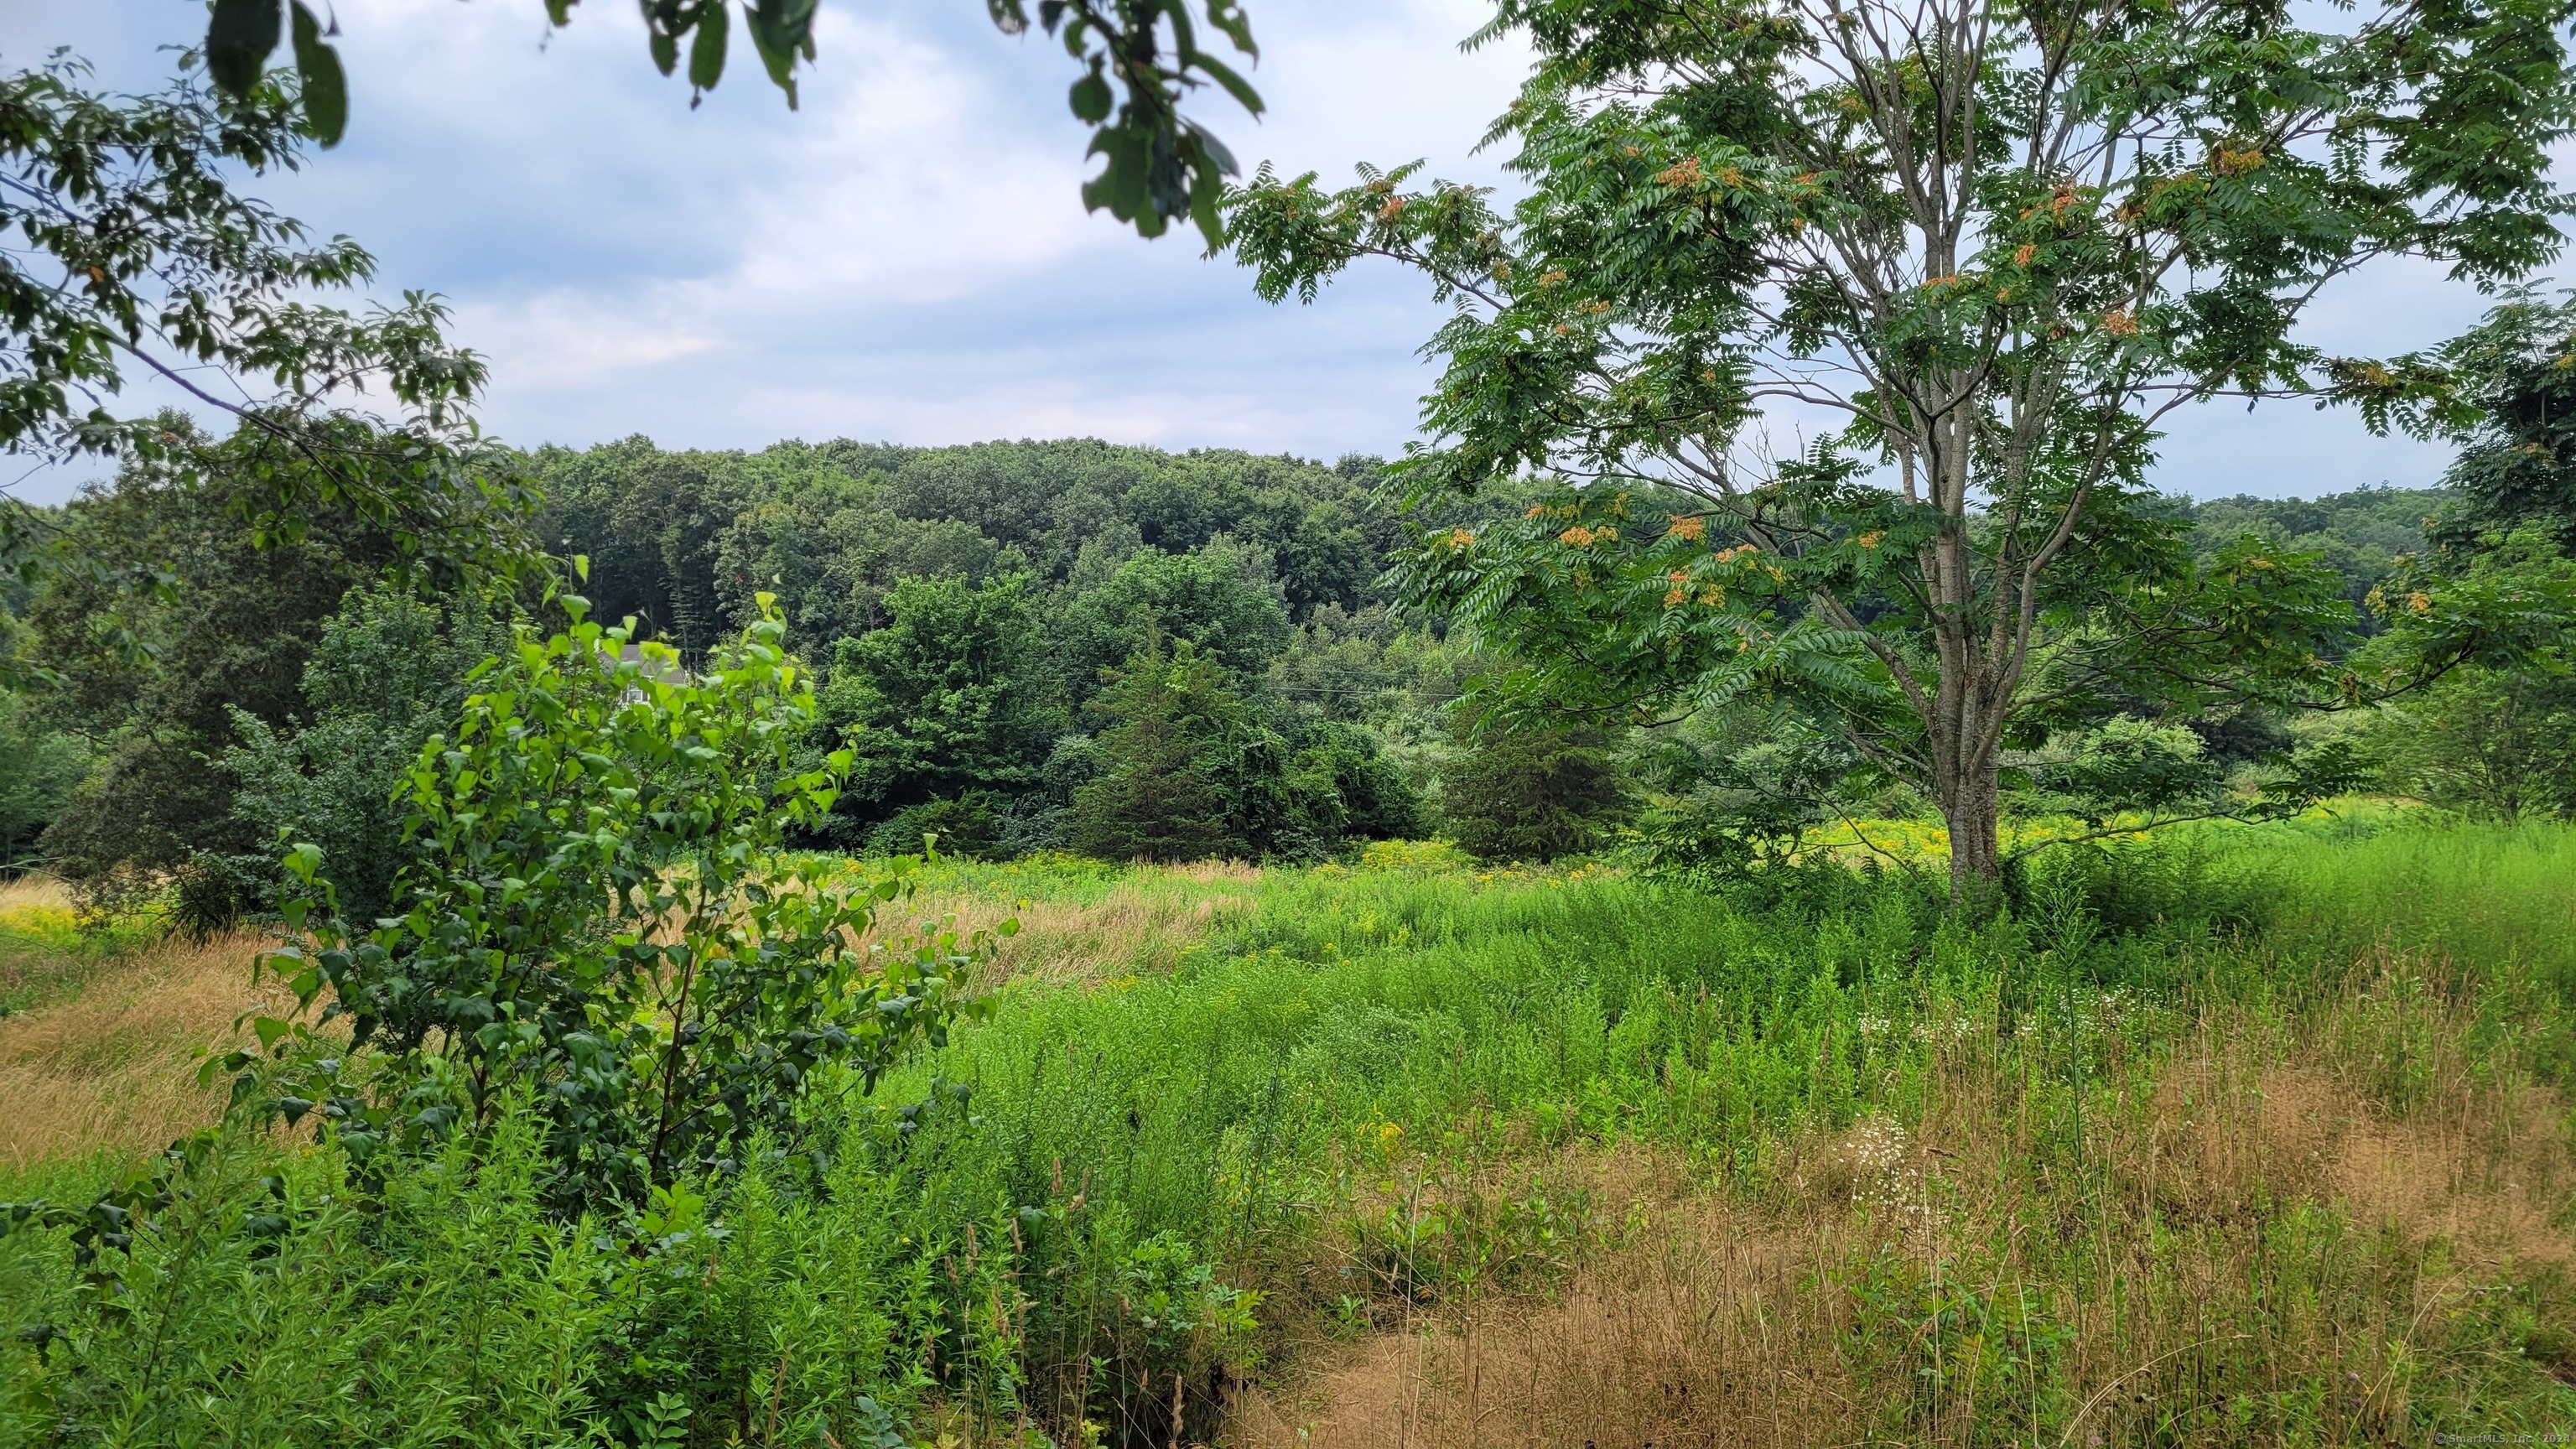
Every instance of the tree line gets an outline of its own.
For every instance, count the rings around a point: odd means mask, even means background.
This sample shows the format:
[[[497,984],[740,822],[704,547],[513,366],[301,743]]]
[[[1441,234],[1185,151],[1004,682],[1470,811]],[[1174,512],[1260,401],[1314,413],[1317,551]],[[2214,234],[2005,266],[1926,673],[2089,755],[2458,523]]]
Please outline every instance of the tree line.
[[[668,451],[636,437],[587,449],[544,448],[517,460],[531,543],[587,563],[578,587],[595,618],[628,619],[692,663],[775,608],[786,648],[818,678],[817,718],[799,759],[852,752],[836,803],[790,833],[810,847],[896,855],[933,836],[949,851],[1003,857],[1056,848],[1111,858],[1314,860],[1368,839],[1445,833],[1482,858],[1544,860],[1597,847],[1621,830],[1677,862],[1744,862],[1841,816],[1925,813],[1929,804],[1807,719],[1748,700],[1664,722],[1508,718],[1463,696],[1530,666],[1456,639],[1439,613],[1404,606],[1386,569],[1410,549],[1550,507],[1542,490],[1503,491],[1425,519],[1389,507],[1376,459],[1322,463],[1221,451],[1180,454],[1080,440],[924,448],[788,441],[755,452]],[[512,588],[459,589],[420,573],[388,528],[356,509],[319,509],[297,537],[244,548],[241,515],[266,495],[256,434],[217,439],[171,418],[168,448],[189,466],[139,461],[53,516],[60,548],[93,564],[50,571],[9,599],[15,656],[40,682],[10,701],[5,834],[15,863],[46,862],[109,904],[174,891],[181,916],[209,924],[274,902],[281,838],[320,844],[353,911],[387,905],[407,846],[392,783],[465,703],[471,673],[538,604]],[[2014,809],[2092,815],[2200,804],[2320,741],[2345,747],[2374,785],[2457,807],[2508,814],[2576,805],[2576,722],[2562,671],[2466,666],[2390,707],[2327,719],[2247,705],[2158,716],[2113,699],[2012,754],[2007,790]],[[2249,546],[2310,563],[2352,627],[2342,651],[2368,650],[2467,501],[2460,489],[2379,489],[2301,500],[2162,500],[2168,526],[2203,563]]]

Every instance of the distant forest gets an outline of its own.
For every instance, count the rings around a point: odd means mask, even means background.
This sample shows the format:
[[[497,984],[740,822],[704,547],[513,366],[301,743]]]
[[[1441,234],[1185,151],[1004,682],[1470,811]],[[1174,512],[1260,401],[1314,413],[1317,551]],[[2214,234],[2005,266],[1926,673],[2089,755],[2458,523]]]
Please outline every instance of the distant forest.
[[[745,627],[769,593],[821,689],[813,751],[853,750],[851,785],[815,845],[852,850],[917,850],[925,833],[976,854],[1068,849],[1111,857],[1311,859],[1363,839],[1440,832],[1494,858],[1543,858],[1586,849],[1674,800],[1735,790],[1772,728],[1752,717],[1636,730],[1477,731],[1451,704],[1475,674],[1510,662],[1477,658],[1448,637],[1443,620],[1395,610],[1381,580],[1390,555],[1420,534],[1527,507],[1518,493],[1409,518],[1379,499],[1379,459],[1320,462],[1219,450],[1176,453],[1083,440],[935,447],[785,442],[754,452],[665,450],[640,437],[586,449],[541,448],[524,459],[545,500],[534,527],[548,551],[586,558],[592,611],[699,656]],[[176,564],[166,586],[137,594],[110,571],[65,575],[9,601],[15,653],[52,683],[11,703],[0,733],[18,767],[0,801],[0,845],[106,891],[176,878],[203,888],[209,918],[259,906],[273,883],[278,831],[319,838],[343,860],[382,861],[355,890],[385,889],[402,854],[385,784],[456,710],[469,664],[505,639],[510,601],[443,599],[392,579],[388,540],[365,518],[324,516],[301,538],[252,551],[237,525],[258,481],[225,474],[226,445],[208,440],[198,483],[137,467],[60,511],[66,531],[94,536],[101,558],[164,556]],[[2313,500],[2170,501],[2206,552],[2248,531],[2327,557],[2358,602],[2423,541],[2442,492],[2373,489]],[[2278,737],[2270,728],[2208,737],[2218,755]]]
[[[1104,582],[1137,554],[1238,550],[1257,562],[1291,624],[1304,625],[1327,603],[1348,614],[1385,603],[1377,582],[1388,554],[1433,520],[1407,520],[1374,499],[1383,461],[1354,453],[1333,464],[1217,449],[1179,453],[1086,440],[998,442],[931,448],[850,442],[783,442],[757,452],[666,451],[641,436],[584,450],[545,447],[529,457],[549,496],[539,526],[549,549],[591,559],[593,604],[609,618],[631,613],[686,651],[700,651],[747,616],[754,594],[770,590],[786,601],[794,640],[810,657],[828,662],[831,642],[883,626],[885,594],[903,577],[983,578],[1018,572],[1067,602]],[[2451,496],[2446,490],[2378,487],[2305,499],[2171,499],[2205,553],[2247,532],[2320,555],[2347,578],[2356,601],[2393,572],[2398,556],[2423,549],[2427,522]]]

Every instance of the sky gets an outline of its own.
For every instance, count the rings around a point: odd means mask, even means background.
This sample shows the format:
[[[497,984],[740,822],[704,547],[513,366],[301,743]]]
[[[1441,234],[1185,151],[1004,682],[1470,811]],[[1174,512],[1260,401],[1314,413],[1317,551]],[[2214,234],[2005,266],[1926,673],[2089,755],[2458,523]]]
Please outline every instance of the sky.
[[[1311,306],[1263,304],[1233,262],[1205,259],[1188,229],[1150,242],[1078,202],[1086,131],[1064,108],[1073,65],[1043,37],[1002,37],[976,0],[824,0],[816,65],[791,113],[739,42],[731,75],[693,112],[686,85],[653,70],[632,5],[595,0],[550,33],[539,0],[338,0],[353,101],[347,141],[258,193],[320,234],[347,233],[378,256],[380,295],[427,289],[450,299],[454,336],[491,362],[483,426],[511,443],[584,445],[644,433],[666,447],[755,448],[786,436],[943,444],[998,438],[1084,436],[1169,448],[1230,447],[1319,458],[1401,452],[1434,372],[1417,351],[1444,315],[1419,282],[1389,267],[1355,269]],[[1428,159],[1436,176],[1500,185],[1499,159],[1473,144],[1516,87],[1528,55],[1509,43],[1462,54],[1458,44],[1491,12],[1484,0],[1258,0],[1249,8],[1263,53],[1251,77],[1270,107],[1257,122],[1219,96],[1195,109],[1244,161],[1346,180],[1353,162]],[[2369,436],[2351,413],[2268,403],[2196,409],[2168,420],[2157,484],[2193,496],[2292,496],[2435,481],[2445,450]],[[203,0],[14,0],[0,7],[0,64],[19,67],[69,45],[113,88],[154,87],[171,64],[161,49],[203,35]],[[2382,354],[2438,342],[2476,317],[2481,299],[2422,267],[2387,263],[2331,289],[2312,310],[2305,337],[2335,352]],[[96,471],[90,464],[26,478],[18,496],[53,502]],[[1795,448],[1798,420],[1782,418],[1777,448]]]

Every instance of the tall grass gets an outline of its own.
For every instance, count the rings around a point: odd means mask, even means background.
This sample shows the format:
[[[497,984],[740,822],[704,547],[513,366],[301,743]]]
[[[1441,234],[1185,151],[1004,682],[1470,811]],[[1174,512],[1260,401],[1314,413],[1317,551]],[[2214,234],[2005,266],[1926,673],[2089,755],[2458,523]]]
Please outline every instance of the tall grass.
[[[1033,917],[994,1018],[865,1096],[818,1082],[810,1110],[841,1128],[833,1151],[675,1190],[627,1221],[545,1220],[516,1138],[360,1180],[332,1154],[233,1136],[180,1176],[189,1204],[86,1280],[58,1234],[0,1237],[0,1380],[26,1442],[883,1443],[888,1434],[1088,1442],[1565,1442],[1685,1427],[1719,1442],[2355,1443],[2562,1422],[2576,1414],[2576,1295],[2565,1282],[2571,1192],[2561,1098],[2576,947],[2565,830],[2395,829],[2355,837],[2329,822],[2042,853],[1997,918],[1954,915],[1937,884],[1896,871],[1817,868],[1715,892],[1604,871],[1479,872],[1427,852],[1382,851],[1355,870],[1150,872],[1061,863],[943,867],[937,908]],[[300,1420],[278,1407],[334,1378],[357,1387]]]

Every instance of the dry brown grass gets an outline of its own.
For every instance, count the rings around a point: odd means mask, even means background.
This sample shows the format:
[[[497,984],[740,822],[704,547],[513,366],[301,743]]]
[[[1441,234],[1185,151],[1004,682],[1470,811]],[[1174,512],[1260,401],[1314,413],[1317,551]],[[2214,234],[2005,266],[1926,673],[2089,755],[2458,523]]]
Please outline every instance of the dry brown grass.
[[[197,944],[174,940],[98,968],[76,998],[0,1022],[0,1171],[21,1171],[44,1162],[103,1153],[146,1153],[214,1119],[222,1104],[221,1088],[199,1089],[194,1066],[207,1049],[233,1040],[235,1019],[248,1010],[282,1011],[292,1000],[272,984],[253,987],[250,965],[269,939],[246,930]]]
[[[236,1019],[252,1009],[281,1014],[292,1002],[274,983],[251,985],[251,962],[270,939],[246,930],[198,944],[166,940],[129,955],[81,965],[81,988],[72,998],[0,1022],[0,1173],[70,1158],[146,1152],[214,1119],[221,1106],[221,1089],[200,1090],[195,1069],[206,1049],[234,1041]],[[1023,978],[1050,984],[1092,981],[1111,974],[1168,969],[1189,946],[1252,907],[1249,888],[1259,872],[1241,865],[1213,865],[1160,873],[1146,881],[1120,885],[1097,904],[999,902],[970,896],[921,896],[889,924],[904,930],[917,920],[953,918],[959,930],[983,929],[1016,915],[1023,929],[1001,947],[994,980]],[[60,883],[32,876],[0,885],[0,912],[15,908],[72,909],[74,901]]]
[[[960,931],[987,930],[1007,918],[1017,918],[1021,930],[1000,946],[991,982],[1023,980],[1043,985],[1082,984],[1116,976],[1169,971],[1186,949],[1252,912],[1259,869],[1235,862],[1173,867],[1112,888],[1102,900],[1089,904],[1042,900],[1015,902],[968,895],[926,894],[909,902],[895,929],[908,929],[914,921],[953,919]]]
[[[2290,1027],[2234,1016],[2202,1022],[2160,1063],[2142,1063],[2079,1130],[2051,1117],[2057,1102],[1991,1054],[1961,1053],[1910,1132],[1881,1117],[1784,1147],[1770,1191],[1637,1192],[1634,1164],[1609,1168],[1628,1188],[1631,1230],[1548,1292],[1446,1303],[1400,1328],[1312,1356],[1306,1375],[1240,1405],[1228,1438],[1245,1449],[1438,1449],[1474,1445],[1624,1446],[2034,1443],[2376,1443],[2405,1432],[2411,1395],[2462,1395],[2494,1340],[2444,1356],[2510,1301],[2543,1320],[2576,1325],[2568,1218],[2576,1184],[2563,1103],[2529,1084],[2471,1070],[2465,1006],[2391,990],[2400,962],[2379,983]],[[2012,1371],[2014,1316],[2066,1331],[2043,1381]],[[2388,1078],[2392,1045],[2415,1048],[2402,1090]],[[2270,1406],[2243,1420],[2220,1411],[2249,1398]],[[2549,1366],[2576,1381],[2576,1360]]]
[[[77,902],[69,886],[52,876],[36,872],[30,872],[8,880],[0,881],[0,912],[34,906],[52,907],[67,910],[76,909]]]

